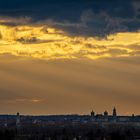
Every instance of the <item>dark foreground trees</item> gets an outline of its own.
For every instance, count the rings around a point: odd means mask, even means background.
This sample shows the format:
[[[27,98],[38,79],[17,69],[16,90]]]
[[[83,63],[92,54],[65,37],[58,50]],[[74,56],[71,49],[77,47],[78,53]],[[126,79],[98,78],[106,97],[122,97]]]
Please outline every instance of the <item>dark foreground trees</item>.
[[[135,138],[140,138],[140,129],[135,129],[131,128],[127,129],[128,128],[118,129],[104,129],[88,127],[74,126],[76,127],[56,127],[58,126],[52,127],[36,127],[20,128],[18,131],[16,128],[10,129],[0,129],[0,140],[135,140]]]

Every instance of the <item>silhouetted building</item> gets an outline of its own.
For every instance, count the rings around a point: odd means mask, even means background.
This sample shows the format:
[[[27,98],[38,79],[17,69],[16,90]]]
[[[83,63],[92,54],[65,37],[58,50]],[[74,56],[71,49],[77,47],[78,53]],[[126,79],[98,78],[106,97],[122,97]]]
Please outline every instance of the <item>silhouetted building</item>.
[[[95,113],[92,109],[91,114],[91,116],[94,117],[95,115]]]
[[[108,117],[108,112],[106,110],[104,113],[104,117]]]
[[[104,113],[104,117],[105,121],[108,121],[108,112],[106,110]]]
[[[19,112],[17,112],[16,121],[16,126],[19,127],[20,127],[20,116]]]
[[[117,117],[117,114],[115,106],[113,109],[113,117]]]
[[[122,124],[131,125],[135,125],[138,127],[140,127],[140,116],[138,115],[123,116],[117,115],[117,112],[115,106],[111,115],[107,112],[109,111],[105,111],[102,113],[96,113],[93,111],[90,112],[90,115],[76,115],[78,114],[70,115],[57,115],[39,116],[23,116],[25,115],[20,116],[19,112],[15,115],[0,115],[0,126],[4,127],[9,127],[13,126],[17,128],[18,132],[22,132],[21,131],[24,126],[48,126],[49,124],[51,125],[62,124],[91,124],[89,125],[95,124],[96,127],[97,123],[99,127],[103,126],[106,127],[109,125],[118,125]],[[6,120],[8,121],[5,121]]]
[[[113,118],[113,122],[116,122],[117,120],[117,112],[115,106],[113,109],[113,115],[112,113]]]

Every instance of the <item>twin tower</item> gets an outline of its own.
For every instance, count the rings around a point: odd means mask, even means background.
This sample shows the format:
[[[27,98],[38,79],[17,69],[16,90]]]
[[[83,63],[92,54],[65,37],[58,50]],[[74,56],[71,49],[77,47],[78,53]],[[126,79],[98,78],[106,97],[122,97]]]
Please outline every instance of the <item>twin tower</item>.
[[[111,116],[109,116],[107,111],[104,112],[104,116],[103,114],[96,114],[96,116],[94,111],[91,112],[91,116],[92,118],[96,118],[96,120],[102,120],[103,117],[103,120],[106,119],[108,120],[108,117],[111,117],[115,122],[117,118],[117,112],[115,107],[114,106],[113,111]],[[20,127],[21,126],[20,115],[18,111],[16,118],[16,127]]]
[[[91,115],[93,117],[98,116],[96,117],[101,116],[108,117],[108,112],[106,111],[105,110],[104,115],[100,114],[95,114],[94,110],[93,112],[92,110]],[[115,107],[114,106],[112,113],[112,117],[116,118],[117,116],[117,112]]]

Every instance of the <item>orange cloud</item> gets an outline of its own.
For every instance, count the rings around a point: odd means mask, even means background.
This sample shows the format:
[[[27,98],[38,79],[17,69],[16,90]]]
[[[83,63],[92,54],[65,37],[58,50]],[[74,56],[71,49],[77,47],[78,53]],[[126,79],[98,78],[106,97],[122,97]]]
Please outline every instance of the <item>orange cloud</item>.
[[[95,59],[109,57],[120,57],[139,56],[140,54],[139,52],[140,50],[138,46],[137,49],[133,48],[134,45],[140,46],[140,32],[135,32],[129,33],[131,32],[120,33],[109,35],[107,38],[101,39],[94,37],[71,36],[70,36],[63,31],[58,29],[52,28],[46,26],[40,25],[20,25],[12,27],[4,25],[0,25],[0,54],[10,54],[16,56],[30,57],[40,59],[58,59],[65,58],[69,59],[74,58],[84,58]]]
[[[17,101],[15,102],[27,102],[38,103],[44,101],[41,99],[28,99],[20,98],[15,100]]]

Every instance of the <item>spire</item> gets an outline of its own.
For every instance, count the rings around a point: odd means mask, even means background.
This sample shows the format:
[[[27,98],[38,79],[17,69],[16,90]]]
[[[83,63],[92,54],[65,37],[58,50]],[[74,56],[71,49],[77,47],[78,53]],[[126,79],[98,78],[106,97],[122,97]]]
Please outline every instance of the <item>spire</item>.
[[[113,109],[113,117],[116,117],[117,116],[117,112],[115,106]]]
[[[20,114],[21,113],[17,112],[16,121],[16,126],[19,127],[20,127]]]
[[[112,113],[113,117],[113,122],[116,122],[117,120],[117,112],[115,106],[113,109],[113,115]]]

